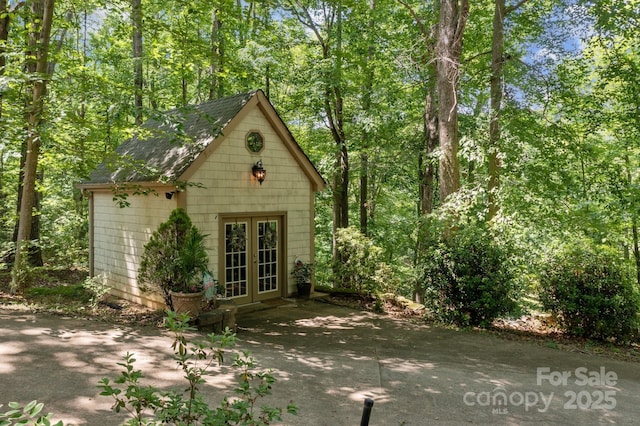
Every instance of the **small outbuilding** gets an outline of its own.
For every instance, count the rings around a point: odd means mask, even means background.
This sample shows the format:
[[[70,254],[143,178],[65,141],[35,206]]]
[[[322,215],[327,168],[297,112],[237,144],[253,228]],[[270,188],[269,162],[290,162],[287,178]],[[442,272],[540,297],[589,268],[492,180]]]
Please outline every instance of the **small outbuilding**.
[[[314,262],[314,195],[325,188],[325,181],[300,147],[264,93],[259,90],[169,111],[147,121],[134,137],[126,141],[116,149],[115,155],[99,165],[86,181],[78,185],[89,199],[89,262],[91,276],[104,276],[114,295],[155,308],[164,307],[161,296],[140,291],[137,274],[141,256],[151,235],[176,207],[183,207],[206,238],[211,270],[226,295],[240,305],[293,295],[296,287],[290,273],[296,258]]]

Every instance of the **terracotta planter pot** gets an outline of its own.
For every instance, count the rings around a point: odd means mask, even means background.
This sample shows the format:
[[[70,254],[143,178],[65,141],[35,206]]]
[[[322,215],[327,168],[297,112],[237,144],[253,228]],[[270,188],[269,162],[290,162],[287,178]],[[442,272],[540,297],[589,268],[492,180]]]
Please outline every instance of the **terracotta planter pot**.
[[[193,293],[183,293],[170,291],[170,293],[174,311],[179,315],[187,313],[192,320],[197,319],[200,313],[204,295],[204,291]]]

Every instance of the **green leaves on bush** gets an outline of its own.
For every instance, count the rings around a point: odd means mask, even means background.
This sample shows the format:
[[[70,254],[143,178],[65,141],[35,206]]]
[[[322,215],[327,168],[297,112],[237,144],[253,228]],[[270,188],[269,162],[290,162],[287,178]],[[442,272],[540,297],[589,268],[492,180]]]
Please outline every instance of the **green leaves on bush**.
[[[638,314],[640,306],[637,292],[634,290],[630,273],[618,253],[610,248],[595,245],[590,242],[581,241],[561,248],[543,267],[540,274],[540,299],[544,309],[552,312],[557,318],[560,327],[571,335],[599,339],[613,339],[620,342],[631,340],[638,335]]]
[[[488,326],[497,317],[513,312],[517,307],[517,286],[509,267],[508,252],[496,242],[489,231],[482,224],[471,224],[445,232],[437,226],[427,226],[428,232],[422,237],[426,240],[423,246],[425,251],[422,255],[422,280],[425,286],[426,305],[432,309],[439,320],[465,326]]]
[[[194,292],[202,289],[202,274],[208,270],[208,254],[204,245],[205,237],[192,222],[186,211],[181,208],[173,210],[167,221],[161,224],[151,237],[145,248],[138,273],[138,279],[144,291],[160,291],[168,307],[172,307],[170,291],[186,292]]]
[[[62,420],[54,424],[51,423],[51,413],[44,415],[40,414],[44,406],[45,405],[34,400],[22,407],[19,403],[14,402],[8,403],[10,410],[3,413],[0,411],[0,426],[24,425],[45,426],[63,426]]]
[[[387,291],[391,288],[396,288],[392,270],[383,260],[383,254],[382,249],[374,244],[372,240],[365,236],[356,227],[340,228],[336,232],[336,248],[338,252],[340,261],[334,267],[338,287],[352,289],[361,294],[370,294],[383,291]]]
[[[111,289],[107,282],[105,275],[99,275],[92,277],[87,277],[81,286],[90,294],[90,306],[95,308],[102,299],[108,294]]]

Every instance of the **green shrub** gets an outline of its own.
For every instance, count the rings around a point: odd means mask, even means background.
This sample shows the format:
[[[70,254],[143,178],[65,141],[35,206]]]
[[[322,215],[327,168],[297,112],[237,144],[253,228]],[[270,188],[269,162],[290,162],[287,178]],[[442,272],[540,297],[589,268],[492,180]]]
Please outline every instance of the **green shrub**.
[[[149,241],[145,246],[138,273],[138,280],[143,291],[154,291],[162,294],[167,305],[172,309],[171,291],[185,292],[190,293],[202,290],[202,274],[208,271],[208,255],[204,242],[205,237],[192,222],[186,211],[182,207],[172,211],[168,220],[162,223],[152,235]]]
[[[570,334],[576,336],[600,339],[613,339],[622,342],[638,337],[638,295],[634,290],[630,273],[618,254],[610,248],[594,245],[588,242],[566,246],[557,252],[542,269],[540,275],[540,299],[544,309],[553,313],[557,318],[560,327]]]
[[[337,287],[356,290],[359,294],[369,294],[386,291],[391,288],[395,288],[392,269],[383,261],[383,250],[374,244],[372,240],[365,236],[357,229],[353,227],[337,229],[336,236],[336,246],[340,261],[333,267],[336,274]]]
[[[517,285],[510,270],[508,252],[496,242],[489,231],[481,224],[472,224],[444,232],[436,226],[429,228],[428,234],[422,237],[426,239],[425,250],[421,257],[422,279],[425,285],[426,305],[433,310],[439,320],[465,326],[488,326],[497,317],[514,312],[517,308]]]

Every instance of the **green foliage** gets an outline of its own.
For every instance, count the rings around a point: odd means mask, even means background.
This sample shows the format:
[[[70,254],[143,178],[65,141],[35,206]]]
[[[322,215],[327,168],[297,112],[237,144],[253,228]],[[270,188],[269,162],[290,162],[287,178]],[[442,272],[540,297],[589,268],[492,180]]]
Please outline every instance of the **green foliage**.
[[[34,400],[24,406],[16,402],[12,402],[8,404],[10,410],[3,413],[0,411],[0,426],[24,425],[45,426],[63,426],[62,420],[54,424],[51,421],[52,413],[41,414],[44,404]]]
[[[517,308],[518,288],[510,270],[509,255],[507,250],[496,242],[490,231],[481,223],[466,224],[455,228],[442,229],[439,222],[431,222],[426,227],[424,238],[424,252],[421,256],[422,279],[426,290],[426,305],[432,308],[440,320],[466,326],[488,326],[497,317],[514,312]]]
[[[374,244],[372,240],[363,235],[360,231],[353,227],[337,229],[336,236],[336,245],[339,261],[335,266],[338,287],[352,289],[363,295],[386,291],[390,288],[395,288],[394,277],[391,268],[384,262],[382,249]]]
[[[103,275],[92,277],[87,277],[83,283],[82,288],[86,290],[90,295],[89,304],[90,302],[90,307],[95,308],[98,304],[109,292],[111,288],[107,283],[106,277]]]
[[[201,234],[197,227],[193,225],[188,215],[184,209],[178,208],[173,211],[167,221],[161,224],[151,237],[145,248],[138,273],[138,277],[143,289],[161,291],[168,306],[172,308],[170,291],[183,292],[194,292],[202,290],[202,274],[208,270],[208,256],[204,243],[205,235]]]
[[[304,262],[300,259],[295,259],[294,266],[291,272],[291,276],[295,279],[296,283],[301,284],[311,283],[311,278],[314,270],[313,264]]]
[[[87,293],[83,284],[78,284],[74,285],[61,285],[49,287],[32,287],[26,291],[26,295],[32,297],[42,296],[43,297],[58,297],[63,300],[66,299],[76,299],[79,297],[83,298],[87,297]]]
[[[178,317],[172,311],[168,311],[167,327],[174,335],[173,349],[175,359],[184,374],[189,386],[182,392],[172,390],[164,391],[152,386],[143,386],[140,380],[144,377],[142,372],[134,367],[136,361],[133,354],[126,353],[123,363],[117,364],[125,368],[113,382],[104,377],[97,386],[102,390],[101,395],[112,397],[115,402],[113,408],[114,412],[127,411],[132,415],[128,425],[159,425],[163,424],[186,425],[206,424],[211,425],[267,425],[275,421],[281,421],[284,409],[267,406],[256,407],[256,401],[271,394],[271,389],[276,380],[270,371],[256,371],[256,363],[249,353],[236,354],[232,365],[233,369],[238,370],[238,385],[233,398],[225,397],[218,407],[211,407],[205,402],[199,388],[205,382],[204,376],[210,373],[210,367],[223,364],[225,351],[234,347],[235,335],[227,328],[222,335],[209,334],[206,341],[194,342],[189,340],[185,334],[195,330],[188,325],[189,318],[185,315]],[[290,414],[296,414],[296,406],[290,402],[285,411]]]
[[[546,261],[540,272],[540,299],[544,309],[551,311],[557,317],[560,327],[572,335],[599,339],[614,339],[620,342],[625,342],[638,336],[638,315],[640,307],[637,291],[633,287],[631,274],[618,253],[609,247],[594,244],[586,239],[565,245]]]

